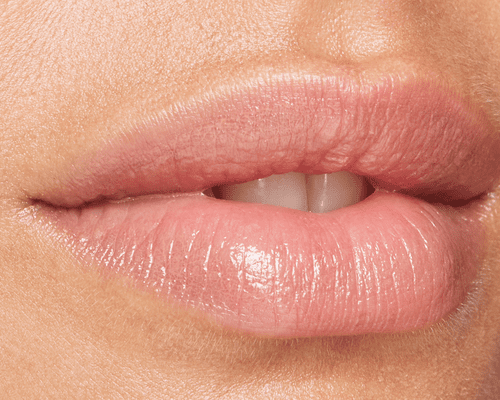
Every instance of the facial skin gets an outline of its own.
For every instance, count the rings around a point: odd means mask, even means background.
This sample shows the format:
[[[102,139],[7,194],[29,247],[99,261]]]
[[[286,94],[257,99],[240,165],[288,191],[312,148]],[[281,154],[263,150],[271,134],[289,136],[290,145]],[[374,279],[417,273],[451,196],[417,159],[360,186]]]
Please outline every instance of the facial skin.
[[[500,6],[496,0],[431,1],[375,0],[302,0],[238,1],[220,0],[82,1],[0,1],[0,378],[0,392],[10,399],[49,398],[206,398],[283,399],[287,398],[448,399],[499,398],[498,375],[494,378],[496,345],[500,327],[500,184],[491,195],[484,221],[488,240],[475,291],[475,300],[446,320],[418,332],[340,337],[306,338],[285,340],[259,338],[228,331],[197,314],[165,304],[152,295],[134,290],[117,279],[105,280],[93,268],[82,268],[71,254],[21,217],[30,200],[58,182],[68,167],[82,152],[91,152],[146,113],[152,113],[226,82],[236,82],[242,77],[257,76],[264,67],[288,72],[314,62],[387,72],[402,65],[438,76],[476,106],[484,111],[500,136]]]

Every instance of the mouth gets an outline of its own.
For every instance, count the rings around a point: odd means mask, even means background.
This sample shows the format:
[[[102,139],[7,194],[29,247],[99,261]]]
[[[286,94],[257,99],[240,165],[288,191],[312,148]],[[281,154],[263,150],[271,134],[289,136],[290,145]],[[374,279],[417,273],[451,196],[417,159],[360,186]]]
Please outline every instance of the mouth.
[[[344,171],[330,174],[310,175],[294,172],[271,176],[240,184],[221,185],[204,191],[203,194],[214,198],[251,203],[267,204],[276,206],[317,213],[324,213],[352,205],[360,201],[373,191],[362,177]]]
[[[426,327],[448,316],[464,301],[480,266],[484,244],[484,231],[481,220],[485,196],[500,175],[500,141],[485,116],[448,89],[424,80],[384,77],[375,83],[362,83],[346,76],[317,76],[271,75],[154,116],[93,155],[75,161],[58,187],[33,196],[35,215],[64,235],[64,244],[86,265],[96,266],[106,275],[129,276],[138,289],[153,290],[158,297],[183,307],[196,308],[229,329],[271,337],[298,337],[406,331]]]

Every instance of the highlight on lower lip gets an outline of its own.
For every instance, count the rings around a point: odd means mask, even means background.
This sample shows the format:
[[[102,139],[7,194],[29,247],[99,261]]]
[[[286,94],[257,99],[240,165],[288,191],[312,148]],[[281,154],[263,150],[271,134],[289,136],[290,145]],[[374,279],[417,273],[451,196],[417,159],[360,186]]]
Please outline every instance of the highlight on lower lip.
[[[57,187],[44,189],[35,199],[46,204],[38,208],[42,217],[67,234],[67,248],[79,256],[84,265],[95,265],[107,275],[126,275],[140,287],[156,292],[163,299],[201,310],[229,328],[266,336],[291,337],[404,331],[429,326],[453,312],[465,298],[476,274],[483,250],[483,228],[478,210],[482,202],[474,199],[490,190],[500,173],[500,139],[483,113],[456,94],[434,82],[389,75],[372,84],[345,74],[321,77],[307,74],[270,75],[243,82],[239,88],[178,105],[171,111],[151,116],[98,151],[78,159],[56,180]],[[292,171],[304,174],[327,174],[345,171],[366,178],[378,190],[361,202],[323,214],[314,214],[275,206],[219,200],[200,194],[213,186],[238,184]],[[298,208],[305,208],[303,197]]]
[[[161,298],[201,310],[228,328],[265,336],[294,337],[404,331],[428,326],[449,314],[463,301],[475,274],[481,246],[482,232],[475,219],[448,207],[436,207],[419,200],[398,194],[376,193],[360,203],[326,214],[314,214],[266,205],[218,200],[199,195],[159,196],[70,210],[43,208],[40,213],[67,232],[67,243],[84,263],[102,268],[104,275],[120,274],[131,277],[138,287],[156,292]]]

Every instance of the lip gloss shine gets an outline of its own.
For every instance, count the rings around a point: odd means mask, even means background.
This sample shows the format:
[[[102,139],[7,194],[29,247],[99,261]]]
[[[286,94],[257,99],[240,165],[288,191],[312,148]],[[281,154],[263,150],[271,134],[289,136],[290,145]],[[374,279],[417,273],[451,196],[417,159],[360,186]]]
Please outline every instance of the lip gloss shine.
[[[156,292],[161,299],[199,309],[230,329],[266,336],[285,337],[359,334],[373,332],[396,332],[426,327],[449,315],[464,301],[474,279],[483,251],[484,234],[480,216],[484,201],[472,198],[489,190],[500,171],[500,141],[482,114],[473,110],[457,96],[429,82],[401,81],[391,77],[372,85],[360,85],[344,77],[314,77],[305,75],[268,78],[272,84],[257,86],[254,81],[194,108],[181,106],[178,113],[148,119],[140,128],[107,145],[98,155],[76,161],[66,183],[41,195],[34,211],[47,228],[65,232],[62,244],[85,264],[101,268],[105,275],[121,274],[130,277],[139,288]],[[219,200],[187,192],[200,191],[216,185],[243,182],[283,172],[329,173],[344,170],[367,177],[381,187],[397,189],[413,195],[431,194],[452,202],[457,199],[468,203],[460,207],[428,203],[422,199],[381,189],[359,203],[324,214],[313,214],[274,206]]]

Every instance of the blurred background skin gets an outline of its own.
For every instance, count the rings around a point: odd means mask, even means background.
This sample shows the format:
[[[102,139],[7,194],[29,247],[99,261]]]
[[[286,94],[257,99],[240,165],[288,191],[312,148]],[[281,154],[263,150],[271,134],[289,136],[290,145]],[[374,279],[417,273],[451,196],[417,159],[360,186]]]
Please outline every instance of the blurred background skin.
[[[451,399],[500,398],[497,340],[500,330],[500,185],[492,196],[486,220],[489,246],[481,268],[480,300],[465,313],[421,331],[402,334],[284,340],[260,339],[227,332],[195,314],[169,308],[148,294],[127,289],[120,281],[103,281],[94,270],[82,273],[69,254],[19,219],[17,212],[35,192],[57,179],[58,171],[84,149],[91,149],[112,133],[111,126],[125,126],[146,110],[159,110],[211,85],[258,73],[260,68],[307,65],[310,60],[384,71],[403,64],[438,74],[470,101],[484,109],[500,135],[500,5],[497,0],[251,0],[182,0],[115,1],[0,0],[0,235],[0,391],[6,399],[81,398],[272,398]]]

